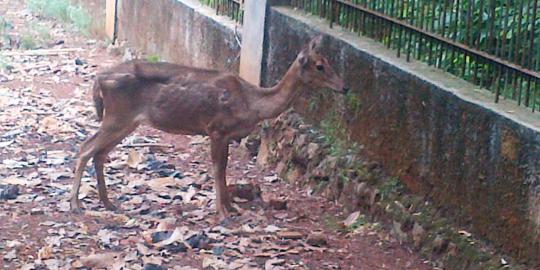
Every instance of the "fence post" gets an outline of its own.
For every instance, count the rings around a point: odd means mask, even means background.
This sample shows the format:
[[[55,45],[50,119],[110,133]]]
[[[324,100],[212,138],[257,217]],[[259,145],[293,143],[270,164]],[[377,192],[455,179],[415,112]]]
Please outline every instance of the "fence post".
[[[242,44],[240,62],[240,68],[239,72],[241,77],[251,83],[256,85],[260,85],[261,79],[261,72],[263,52],[263,44],[264,40],[265,24],[267,4],[267,0],[246,0],[244,4],[244,16],[242,30]]]

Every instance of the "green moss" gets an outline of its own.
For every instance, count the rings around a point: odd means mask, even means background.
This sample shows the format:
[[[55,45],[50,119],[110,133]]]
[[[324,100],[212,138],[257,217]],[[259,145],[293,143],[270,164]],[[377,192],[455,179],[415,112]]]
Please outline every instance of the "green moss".
[[[345,103],[348,113],[352,113],[354,115],[358,114],[360,111],[362,107],[362,105],[359,96],[353,93],[347,93],[349,94],[345,95]]]
[[[401,183],[398,178],[389,178],[388,180],[382,183],[379,187],[379,191],[381,196],[381,200],[387,200],[392,198],[390,197],[394,197],[397,192],[403,188],[402,184]]]
[[[150,55],[146,56],[146,60],[150,63],[156,63],[160,61],[160,56],[155,54]]]

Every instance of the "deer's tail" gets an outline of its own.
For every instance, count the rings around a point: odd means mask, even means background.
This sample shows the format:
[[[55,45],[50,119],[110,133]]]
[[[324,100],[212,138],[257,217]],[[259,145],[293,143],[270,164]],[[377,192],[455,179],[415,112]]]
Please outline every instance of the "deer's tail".
[[[93,97],[94,105],[96,110],[98,121],[102,121],[104,112],[104,107],[102,93],[100,85],[99,79],[96,79],[94,83],[93,90]]]

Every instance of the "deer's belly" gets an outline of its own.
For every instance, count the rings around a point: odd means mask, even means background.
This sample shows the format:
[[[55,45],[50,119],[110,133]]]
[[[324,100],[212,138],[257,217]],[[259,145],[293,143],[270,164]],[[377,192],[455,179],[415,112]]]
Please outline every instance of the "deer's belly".
[[[170,108],[155,108],[150,111],[148,119],[149,124],[155,128],[170,133],[192,135],[206,135],[206,127],[211,118],[210,113],[202,108],[196,108],[168,107]]]

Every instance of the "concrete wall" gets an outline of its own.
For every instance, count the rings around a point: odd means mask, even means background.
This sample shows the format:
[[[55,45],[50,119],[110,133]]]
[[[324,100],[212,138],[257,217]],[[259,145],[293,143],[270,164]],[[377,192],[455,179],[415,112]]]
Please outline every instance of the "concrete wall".
[[[119,4],[119,40],[128,40],[129,44],[149,54],[157,54],[164,60],[199,67],[233,71],[237,72],[238,68],[239,48],[235,35],[235,23],[226,17],[215,15],[215,11],[208,7],[201,5],[197,0],[162,0],[158,1],[136,0],[121,0]]]
[[[441,211],[452,217],[465,229],[493,242],[508,252],[521,258],[540,258],[540,117],[515,105],[503,102],[495,104],[492,97],[470,84],[420,63],[406,63],[377,43],[337,29],[330,29],[327,22],[303,14],[288,8],[276,7],[271,10],[267,28],[263,72],[263,84],[274,85],[284,73],[297,54],[311,37],[319,33],[330,34],[323,51],[350,85],[352,90],[359,98],[361,105],[357,112],[346,112],[343,120],[347,125],[350,139],[363,145],[365,155],[382,163],[387,172],[400,178],[412,192],[423,194],[441,207]],[[328,111],[339,109],[341,103],[320,104],[315,113],[308,110],[309,99],[320,93],[305,89],[303,97],[294,107],[314,123],[318,123]]]

